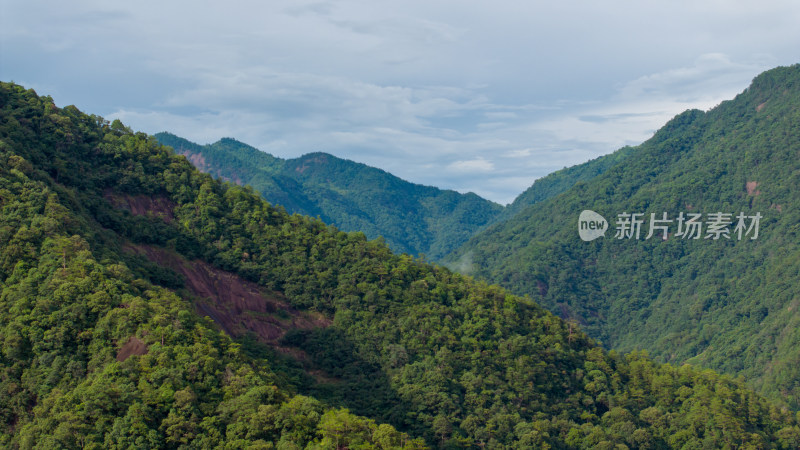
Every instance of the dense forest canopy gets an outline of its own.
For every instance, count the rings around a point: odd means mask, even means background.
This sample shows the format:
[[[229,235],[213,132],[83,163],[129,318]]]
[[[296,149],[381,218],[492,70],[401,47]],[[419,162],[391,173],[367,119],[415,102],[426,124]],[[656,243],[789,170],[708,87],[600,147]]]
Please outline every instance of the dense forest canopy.
[[[797,415],[746,388],[743,381],[698,368],[654,363],[643,353],[622,354],[602,349],[574,324],[563,321],[529,299],[411,257],[392,253],[384,244],[272,206],[252,190],[214,180],[149,136],[70,107],[57,108],[51,99],[12,83],[1,83],[0,94],[0,445],[7,447],[102,448],[588,448],[796,448],[800,443]],[[254,304],[224,310],[222,296],[206,295],[186,273],[209,274],[210,286],[228,279],[271,302],[273,310]],[[239,314],[241,327],[227,329],[221,313]]]
[[[707,112],[692,110],[676,116],[644,144],[626,150],[624,161],[554,197],[523,210],[514,217],[481,233],[448,258],[452,264],[521,295],[528,294],[548,309],[578,324],[607,347],[625,351],[645,349],[657,360],[679,364],[690,363],[743,377],[751,386],[796,410],[800,405],[800,323],[796,310],[800,305],[800,163],[800,65],[773,69],[758,76],[746,91]],[[649,223],[650,212],[676,220],[680,214],[703,214],[703,222],[717,212],[729,213],[731,239],[706,239],[706,228],[700,240],[679,238],[675,222],[668,239],[644,239],[649,230],[643,229],[640,239],[615,239],[619,214],[642,213]],[[612,229],[601,239],[583,243],[577,232],[578,215],[584,210],[596,211],[607,219]],[[739,214],[749,217],[761,216],[758,239],[738,239],[734,232]]]

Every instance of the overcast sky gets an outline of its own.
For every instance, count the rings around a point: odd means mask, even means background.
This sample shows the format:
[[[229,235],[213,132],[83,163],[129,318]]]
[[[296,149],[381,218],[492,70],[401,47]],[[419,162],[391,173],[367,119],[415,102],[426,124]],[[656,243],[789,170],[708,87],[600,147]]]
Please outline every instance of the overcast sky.
[[[139,132],[168,131],[202,144],[230,136],[282,158],[294,157],[317,150],[382,168],[412,182],[476,193],[505,205],[542,175],[611,152],[624,145],[642,143],[672,116],[688,108],[707,109],[745,89],[755,75],[772,67],[800,62],[800,1],[598,1],[329,1],[74,1],[0,0],[0,80],[16,82],[53,98],[59,106],[74,104],[86,112],[119,119]]]

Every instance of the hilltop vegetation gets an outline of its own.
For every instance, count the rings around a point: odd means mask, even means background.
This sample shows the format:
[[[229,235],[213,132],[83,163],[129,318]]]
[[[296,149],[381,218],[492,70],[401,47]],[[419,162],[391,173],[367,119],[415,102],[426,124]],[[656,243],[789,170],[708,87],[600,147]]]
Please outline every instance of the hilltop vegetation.
[[[463,243],[500,213],[503,207],[471,193],[466,194],[410,183],[381,170],[323,153],[311,153],[295,159],[282,160],[230,138],[225,138],[213,144],[201,146],[168,133],[160,133],[155,136],[160,143],[174,148],[177,153],[184,155],[201,170],[219,178],[252,187],[273,205],[283,206],[288,212],[316,217],[345,231],[361,231],[371,240],[381,236],[393,251],[413,255],[423,254],[431,260],[437,260]]]
[[[656,364],[640,353],[624,355],[598,348],[584,333],[525,298],[391,251],[383,244],[271,206],[249,189],[216,181],[146,135],[70,107],[56,108],[51,99],[12,84],[0,84],[0,393],[0,444],[7,447],[104,448],[299,448],[391,448],[427,446],[510,448],[615,448],[749,447],[796,448],[800,441],[797,417],[745,388],[742,382],[705,370]],[[281,310],[238,310],[252,324],[283,324],[272,338],[235,329],[226,336],[224,324],[197,311],[222,299],[192,289],[193,282],[149,254],[167,255],[179,264],[213,266],[220,277],[259,285],[273,306],[288,302]],[[321,317],[316,326],[296,326],[301,315]]]
[[[646,348],[655,359],[680,364],[687,362],[744,377],[754,387],[797,410],[800,406],[800,324],[796,310],[800,304],[800,195],[800,65],[774,69],[759,75],[745,92],[707,112],[692,110],[675,117],[645,143],[629,150],[623,162],[612,166],[601,174],[531,208],[475,237],[449,258],[454,264],[467,259],[475,275],[500,284],[518,294],[528,294],[548,309],[579,324],[607,347],[628,351]],[[645,240],[651,212],[660,218],[665,211],[675,221],[680,213],[701,213],[705,222],[713,212],[731,213],[729,231],[734,231],[736,214],[761,215],[759,238],[707,240],[705,227],[699,240],[675,237],[677,223],[673,221],[670,238]],[[580,241],[577,231],[578,214],[588,208],[606,217],[611,228],[604,238],[589,242]],[[640,239],[615,239],[618,214],[643,212],[645,221]]]

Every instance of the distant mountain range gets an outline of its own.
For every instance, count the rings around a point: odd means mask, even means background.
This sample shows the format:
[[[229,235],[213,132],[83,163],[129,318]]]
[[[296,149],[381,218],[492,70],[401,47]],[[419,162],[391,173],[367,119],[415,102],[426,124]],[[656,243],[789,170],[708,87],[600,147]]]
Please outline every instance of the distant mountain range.
[[[754,387],[796,408],[800,405],[800,336],[795,312],[800,295],[797,237],[800,140],[796,126],[800,102],[798,66],[772,70],[757,77],[745,92],[708,112],[690,110],[672,119],[648,141],[541,178],[505,208],[477,197],[408,183],[383,171],[318,152],[291,160],[278,159],[229,138],[204,147],[162,132],[157,138],[188,157],[198,168],[221,178],[253,186],[268,200],[293,212],[311,215],[350,231],[363,230],[370,239],[381,235],[395,252],[422,253],[453,268],[500,284],[521,295],[529,295],[560,316],[573,320],[610,348],[626,350],[645,349],[661,361],[694,363],[746,377]],[[670,217],[675,228],[678,215],[700,214],[705,217],[723,211],[732,223],[737,215],[761,216],[762,234],[754,241],[674,238],[675,229],[667,240],[645,239],[651,213]],[[578,214],[585,209],[601,212],[611,228],[602,239],[589,243],[579,240],[576,228]],[[642,213],[644,229],[639,240],[613,239],[621,213]]]
[[[538,180],[506,208],[476,197],[407,183],[383,171],[321,153],[310,154],[294,160],[280,160],[229,138],[203,147],[168,134],[157,135],[161,143],[171,145],[205,171],[221,178],[255,186],[267,199],[292,211],[316,216],[345,230],[363,230],[370,239],[381,235],[395,251],[426,254],[452,268],[500,284],[521,295],[529,295],[560,316],[573,320],[610,348],[626,350],[645,349],[661,361],[694,363],[746,377],[754,387],[794,407],[800,406],[800,356],[800,335],[784,331],[796,328],[794,303],[800,298],[800,285],[789,273],[800,273],[797,241],[797,184],[800,140],[793,124],[798,118],[798,68],[778,68],[760,75],[744,93],[708,112],[688,111],[671,120],[647,142],[556,172]],[[641,213],[645,229],[652,212],[675,219],[681,214],[728,212],[731,223],[737,214],[761,215],[762,235],[752,242],[683,239],[645,240],[646,228],[638,241],[613,239],[619,213]],[[581,210],[600,211],[608,220],[610,229],[604,238],[590,243],[580,241],[574,225]]]
[[[655,363],[642,353],[623,354],[601,348],[574,323],[558,318],[528,298],[391,250],[386,245],[269,204],[252,190],[216,180],[146,134],[66,106],[12,83],[0,83],[0,448],[523,448],[798,448],[800,437],[797,414],[747,388],[744,382],[698,368]],[[685,335],[640,336],[640,342],[658,344],[665,338],[677,352],[697,336],[719,346],[732,336],[742,340],[726,349],[706,347],[709,364],[725,353],[736,364],[768,363],[765,374],[791,374],[797,328],[793,326],[797,279],[796,147],[791,147],[798,120],[790,113],[796,69],[782,69],[761,77],[741,100],[707,114],[693,111],[679,117],[649,142],[601,173],[490,228],[469,244],[477,272],[497,276],[481,264],[520,261],[519,270],[498,269],[501,282],[521,281],[514,289],[533,288],[533,295],[599,333],[612,322],[621,328],[604,332],[629,348],[631,333],[671,331],[676,323],[684,324]],[[758,241],[577,241],[576,211],[588,206],[611,218],[622,205],[635,211],[665,208],[762,211],[765,216]],[[339,162],[317,154],[307,160],[275,163],[312,179],[336,179],[323,168]],[[642,312],[650,304],[668,307],[647,317]],[[704,136],[722,136],[725,145],[713,145]],[[763,355],[750,348],[773,343]],[[712,119],[726,115],[730,127]]]
[[[625,149],[580,165],[558,171],[538,180],[507,208],[471,193],[465,194],[407,182],[382,170],[320,152],[310,153],[294,159],[280,159],[232,138],[224,138],[212,144],[200,145],[166,132],[155,134],[160,144],[172,147],[177,153],[185,156],[200,170],[227,181],[251,186],[272,204],[283,206],[288,212],[316,217],[343,230],[364,232],[370,240],[381,236],[393,251],[415,255],[423,254],[432,261],[438,261],[488,225],[508,219],[525,207],[547,199],[568,189],[578,182],[591,179],[621,161],[629,152]]]

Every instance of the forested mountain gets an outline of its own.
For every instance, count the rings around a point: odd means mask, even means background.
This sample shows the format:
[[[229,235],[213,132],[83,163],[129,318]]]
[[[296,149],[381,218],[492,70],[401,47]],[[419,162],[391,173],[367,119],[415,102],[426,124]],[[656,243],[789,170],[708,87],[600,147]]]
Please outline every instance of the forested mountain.
[[[384,244],[269,205],[252,190],[217,181],[148,136],[70,107],[57,108],[50,98],[10,83],[1,83],[0,94],[0,446],[14,448],[387,448],[410,447],[567,448],[798,447],[800,432],[795,414],[770,403],[736,380],[699,369],[656,364],[640,353],[624,355],[598,347],[582,332],[526,299],[405,255],[394,255]]]
[[[468,240],[476,232],[496,217],[504,207],[471,193],[466,194],[410,183],[379,169],[323,153],[311,153],[295,159],[279,159],[228,137],[212,144],[202,146],[168,133],[160,133],[155,136],[160,143],[174,148],[176,152],[185,156],[199,169],[216,177],[243,185],[250,185],[271,203],[283,206],[289,212],[316,217],[345,231],[362,231],[370,240],[382,236],[392,250],[413,255],[425,254],[429,259],[437,260]]]
[[[800,406],[800,217],[800,65],[773,69],[758,76],[746,91],[706,112],[692,110],[675,117],[644,144],[627,150],[624,159],[598,175],[481,233],[448,258],[451,263],[520,294],[528,294],[550,310],[579,324],[607,347],[625,351],[646,348],[655,359],[679,364],[687,362],[744,377],[750,385],[797,410]],[[583,209],[597,212],[609,222],[605,236],[586,243],[578,235],[578,218]],[[686,221],[697,213],[702,231],[680,235],[679,219]],[[629,226],[635,220],[641,220],[639,239]],[[728,233],[714,235],[714,226]],[[649,240],[650,225],[657,226]],[[758,228],[753,227],[756,216],[760,220]]]
[[[410,183],[382,170],[319,152],[288,160],[275,157],[234,139],[224,138],[212,144],[200,145],[167,132],[155,134],[159,143],[169,146],[188,158],[197,168],[218,178],[241,185],[250,185],[272,204],[283,206],[288,212],[317,217],[346,231],[362,231],[371,239],[382,236],[393,251],[414,255],[425,254],[428,259],[438,261],[487,226],[507,220],[527,207],[562,193],[580,181],[587,181],[623,160],[629,154],[630,146],[584,163],[557,171],[539,179],[505,208],[471,193],[466,194]]]

